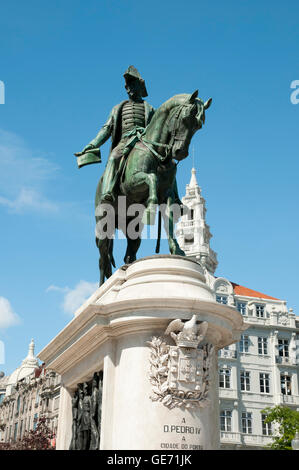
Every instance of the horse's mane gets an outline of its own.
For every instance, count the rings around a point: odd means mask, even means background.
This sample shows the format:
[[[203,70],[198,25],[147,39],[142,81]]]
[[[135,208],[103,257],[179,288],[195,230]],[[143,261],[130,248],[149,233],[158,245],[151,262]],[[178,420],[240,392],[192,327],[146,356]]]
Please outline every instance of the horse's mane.
[[[184,104],[188,104],[188,100],[189,100],[191,95],[189,94],[177,94],[179,95],[175,95],[163,103],[160,107],[156,109],[152,119],[151,120],[147,127],[147,131],[151,131],[151,129],[154,129],[156,124],[157,120],[162,119],[160,118],[165,119],[170,116],[171,112],[177,107]]]
[[[179,94],[175,95],[166,101],[158,108],[157,108],[151,121],[147,127],[147,131],[150,131],[155,128],[157,120],[169,118],[172,116],[174,111],[178,106],[191,104],[190,99],[192,95],[187,93]],[[203,101],[199,98],[195,98],[194,103],[197,107],[198,111],[198,115],[200,115],[202,111],[204,105]]]
[[[186,93],[184,94],[179,94],[175,95],[162,104],[157,110],[163,111],[169,111],[175,107],[183,104],[187,104],[189,99],[191,95]]]

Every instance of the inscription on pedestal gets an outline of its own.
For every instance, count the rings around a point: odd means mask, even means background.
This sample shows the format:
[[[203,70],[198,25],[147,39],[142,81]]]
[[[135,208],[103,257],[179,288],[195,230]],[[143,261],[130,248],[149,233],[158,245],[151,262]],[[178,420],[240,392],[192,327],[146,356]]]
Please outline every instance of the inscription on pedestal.
[[[180,425],[170,424],[163,424],[163,431],[165,434],[165,441],[160,443],[161,449],[192,450],[198,450],[202,449],[202,446],[193,442],[189,442],[188,438],[200,435],[201,431],[200,427],[195,426],[186,424],[185,418],[183,418]],[[176,441],[179,439],[180,442]]]

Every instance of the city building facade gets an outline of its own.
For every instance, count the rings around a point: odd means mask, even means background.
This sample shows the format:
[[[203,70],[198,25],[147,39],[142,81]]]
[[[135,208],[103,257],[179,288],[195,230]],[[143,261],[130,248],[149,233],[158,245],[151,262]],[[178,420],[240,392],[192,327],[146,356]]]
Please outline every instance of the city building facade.
[[[181,247],[189,257],[200,262],[206,268],[206,276],[217,302],[235,307],[244,317],[244,321],[248,327],[244,332],[240,342],[231,345],[219,351],[219,361],[218,365],[219,377],[220,423],[221,449],[258,449],[267,446],[272,440],[273,429],[265,421],[264,408],[285,405],[299,411],[298,365],[299,361],[299,319],[292,310],[287,308],[286,302],[229,281],[227,278],[214,276],[217,265],[217,256],[210,246],[211,233],[205,218],[206,211],[205,202],[196,179],[196,170],[192,169],[191,181],[186,188],[186,194],[182,199],[183,204],[189,209],[177,225],[177,238]]]
[[[60,387],[60,376],[52,371],[47,371],[43,365],[39,365],[38,359],[34,356],[34,343],[33,339],[30,343],[27,357],[22,362],[21,366],[16,369],[11,375],[7,376],[1,373],[0,380],[0,442],[14,442],[22,438],[25,432],[35,429],[39,418],[45,417],[47,425],[53,432],[56,436],[58,419]]]

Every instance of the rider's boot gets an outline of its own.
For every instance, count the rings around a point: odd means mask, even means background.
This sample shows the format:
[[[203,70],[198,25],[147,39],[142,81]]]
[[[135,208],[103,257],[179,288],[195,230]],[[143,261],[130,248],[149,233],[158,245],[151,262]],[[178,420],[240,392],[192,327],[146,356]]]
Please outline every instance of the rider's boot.
[[[103,177],[102,186],[101,202],[114,202],[115,199],[113,193],[113,182],[115,175],[116,170],[116,166],[115,162],[113,158],[110,158],[107,163]]]

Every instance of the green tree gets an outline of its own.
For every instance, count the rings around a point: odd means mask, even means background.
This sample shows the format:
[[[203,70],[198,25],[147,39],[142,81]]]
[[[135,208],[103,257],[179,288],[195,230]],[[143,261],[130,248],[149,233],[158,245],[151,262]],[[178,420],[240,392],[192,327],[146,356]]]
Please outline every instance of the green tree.
[[[271,423],[275,425],[275,433],[273,436],[273,442],[268,446],[272,449],[279,450],[292,450],[291,442],[295,435],[296,431],[299,431],[299,412],[291,409],[285,406],[280,405],[273,408],[268,407],[260,412],[266,415],[265,422],[267,423]]]

